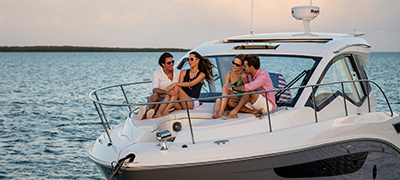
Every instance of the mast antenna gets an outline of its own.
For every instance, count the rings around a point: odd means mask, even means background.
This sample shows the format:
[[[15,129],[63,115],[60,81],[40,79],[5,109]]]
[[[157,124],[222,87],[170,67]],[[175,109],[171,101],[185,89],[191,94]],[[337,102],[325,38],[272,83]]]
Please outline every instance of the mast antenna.
[[[253,35],[253,0],[252,0],[251,9],[251,27],[250,34]]]

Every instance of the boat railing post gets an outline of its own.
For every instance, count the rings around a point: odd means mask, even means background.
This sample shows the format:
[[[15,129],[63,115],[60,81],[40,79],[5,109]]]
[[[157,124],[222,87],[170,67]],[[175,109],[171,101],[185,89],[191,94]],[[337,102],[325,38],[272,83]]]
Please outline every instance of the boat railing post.
[[[370,94],[372,91],[371,90],[371,86],[369,82],[368,83],[367,89],[367,93],[368,107],[369,113],[371,113],[370,98]]]
[[[191,122],[189,110],[188,105],[186,100],[185,103],[188,117],[189,124],[191,133],[192,141],[193,144],[195,144],[193,131],[192,127],[192,123]]]
[[[102,121],[102,124],[109,139],[110,143],[112,143],[112,141],[106,126],[104,122],[101,114],[95,102],[93,102],[95,107],[97,111],[101,121]],[[99,105],[100,107],[100,104]]]
[[[343,101],[344,105],[345,111],[346,116],[348,116],[347,106],[346,101],[346,95],[344,91],[344,84],[345,83],[341,82],[342,91],[343,99],[344,103]]]
[[[105,114],[101,104],[100,103],[98,104],[99,106],[105,121],[109,130],[111,130],[110,126],[109,125],[108,121]],[[100,102],[100,101],[96,92],[94,92],[95,98],[96,96],[97,101]]]
[[[315,123],[319,122],[318,121],[317,114],[316,106],[315,95],[315,91],[314,93],[315,89],[314,91],[315,87],[314,86],[310,86],[312,87],[312,98],[314,111],[315,117]]]
[[[120,85],[120,87],[123,93],[125,99],[128,105],[129,103],[127,97],[122,85]],[[131,110],[132,112],[131,106],[128,106],[130,112]]]
[[[270,116],[269,105],[267,93],[266,91],[265,94],[266,102],[268,115],[269,127],[271,133],[272,131],[272,126]],[[260,96],[262,95],[260,94],[259,94]]]

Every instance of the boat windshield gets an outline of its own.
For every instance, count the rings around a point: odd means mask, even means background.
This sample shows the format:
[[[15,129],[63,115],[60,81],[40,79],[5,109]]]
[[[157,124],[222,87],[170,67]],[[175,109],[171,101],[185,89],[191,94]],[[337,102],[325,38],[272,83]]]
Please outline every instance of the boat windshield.
[[[319,57],[290,56],[256,55],[260,58],[260,68],[269,72],[272,81],[275,88],[281,89],[285,87],[285,86],[292,87],[304,85],[308,82],[308,78],[312,71],[321,58]],[[214,75],[214,85],[207,84],[207,86],[203,86],[202,93],[202,97],[206,97],[218,95],[221,95],[222,90],[222,86],[225,82],[225,77],[226,73],[232,70],[232,61],[235,57],[235,55],[224,55],[220,56],[203,56],[208,59],[219,68],[213,69]],[[277,105],[294,106],[295,100],[298,98],[299,90],[288,90],[284,92],[276,93],[277,101]],[[186,59],[184,59],[180,69],[190,69]]]

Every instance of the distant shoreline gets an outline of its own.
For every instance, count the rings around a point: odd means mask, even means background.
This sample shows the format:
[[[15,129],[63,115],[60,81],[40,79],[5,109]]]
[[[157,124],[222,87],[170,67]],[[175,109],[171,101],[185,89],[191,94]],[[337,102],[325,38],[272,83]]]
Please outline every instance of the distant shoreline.
[[[191,49],[177,48],[121,48],[115,47],[117,48],[111,47],[93,47],[73,46],[0,46],[0,52],[167,52],[186,52],[190,50]]]

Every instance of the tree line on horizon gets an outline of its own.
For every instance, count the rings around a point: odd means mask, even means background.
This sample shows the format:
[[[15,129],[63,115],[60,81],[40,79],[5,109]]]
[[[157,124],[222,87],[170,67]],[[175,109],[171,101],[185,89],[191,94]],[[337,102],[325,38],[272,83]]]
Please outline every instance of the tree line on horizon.
[[[108,47],[92,47],[72,46],[0,46],[0,52],[167,52],[186,52],[190,50],[191,49],[177,48],[130,48]]]

